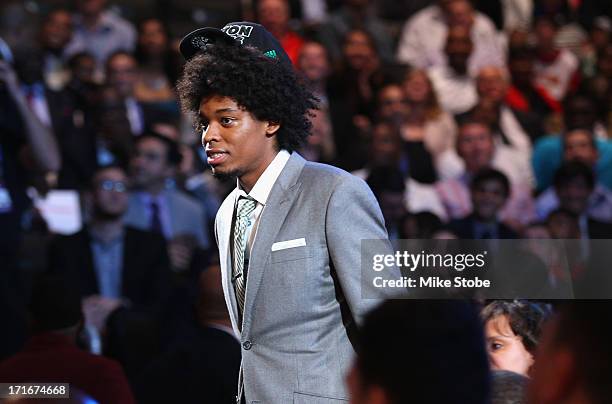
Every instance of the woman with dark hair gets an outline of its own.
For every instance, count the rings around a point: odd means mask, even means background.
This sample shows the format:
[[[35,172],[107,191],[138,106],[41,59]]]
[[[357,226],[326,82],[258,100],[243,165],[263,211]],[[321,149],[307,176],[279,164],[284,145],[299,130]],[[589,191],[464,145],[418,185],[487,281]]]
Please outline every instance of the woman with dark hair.
[[[135,86],[135,95],[138,100],[144,103],[160,104],[164,106],[178,111],[175,94],[173,89],[182,68],[180,57],[172,48],[167,30],[159,19],[149,18],[140,22],[138,26],[138,41],[135,56],[138,62],[140,71],[139,79]]]
[[[496,300],[485,306],[481,313],[485,329],[486,345],[492,370],[507,370],[527,376],[530,369],[534,362],[534,354],[538,344],[543,324],[551,316],[551,309],[549,305],[523,300],[506,301]]]

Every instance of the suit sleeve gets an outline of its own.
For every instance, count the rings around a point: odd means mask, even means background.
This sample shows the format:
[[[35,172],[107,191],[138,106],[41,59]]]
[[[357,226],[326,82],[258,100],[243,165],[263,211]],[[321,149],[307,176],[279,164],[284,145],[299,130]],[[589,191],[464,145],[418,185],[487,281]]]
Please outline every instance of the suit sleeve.
[[[362,299],[361,270],[361,240],[366,239],[386,240],[383,243],[385,251],[363,251],[368,255],[378,253],[392,254],[392,248],[390,244],[380,208],[372,192],[363,180],[353,176],[343,176],[339,180],[329,200],[326,216],[326,233],[329,253],[331,261],[352,314],[357,323],[361,324],[364,314],[379,303],[379,299]],[[366,249],[373,249],[367,244]]]

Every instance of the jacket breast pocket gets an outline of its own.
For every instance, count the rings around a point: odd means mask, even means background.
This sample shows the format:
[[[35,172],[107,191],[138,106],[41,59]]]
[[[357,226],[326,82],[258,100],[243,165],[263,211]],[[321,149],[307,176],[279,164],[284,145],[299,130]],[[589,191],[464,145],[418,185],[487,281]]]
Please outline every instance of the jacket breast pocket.
[[[294,398],[293,403],[296,404],[344,404],[348,403],[348,400],[344,399],[335,398],[320,396],[312,394],[306,393],[294,392]]]
[[[273,251],[271,253],[271,263],[274,264],[291,261],[294,261],[312,257],[313,255],[313,251],[312,246],[308,245],[302,246],[289,248],[281,250]]]

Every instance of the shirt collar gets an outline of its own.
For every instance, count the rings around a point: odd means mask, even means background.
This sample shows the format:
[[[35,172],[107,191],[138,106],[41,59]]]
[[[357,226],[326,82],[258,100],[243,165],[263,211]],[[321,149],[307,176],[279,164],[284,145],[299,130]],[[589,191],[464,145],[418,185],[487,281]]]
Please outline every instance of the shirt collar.
[[[289,159],[290,155],[288,151],[283,149],[278,153],[259,178],[254,186],[248,195],[257,201],[260,205],[265,205],[273,186]],[[237,180],[237,185],[239,196],[246,196],[246,193],[240,184],[239,180]]]

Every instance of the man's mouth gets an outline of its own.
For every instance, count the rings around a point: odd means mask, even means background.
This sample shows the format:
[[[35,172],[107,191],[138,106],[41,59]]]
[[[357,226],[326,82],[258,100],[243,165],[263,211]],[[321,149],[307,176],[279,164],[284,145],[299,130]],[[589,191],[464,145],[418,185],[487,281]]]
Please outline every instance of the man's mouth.
[[[211,150],[206,150],[207,156],[207,163],[212,166],[213,166],[217,165],[221,163],[226,159],[227,155],[227,153],[223,151],[219,150],[213,150],[215,149]]]

